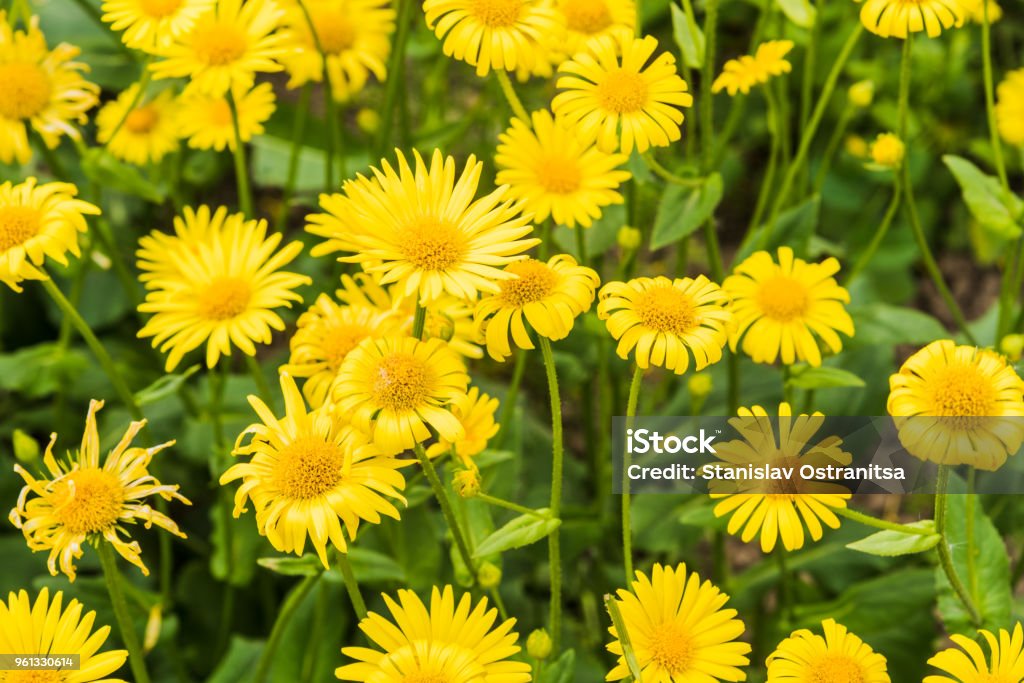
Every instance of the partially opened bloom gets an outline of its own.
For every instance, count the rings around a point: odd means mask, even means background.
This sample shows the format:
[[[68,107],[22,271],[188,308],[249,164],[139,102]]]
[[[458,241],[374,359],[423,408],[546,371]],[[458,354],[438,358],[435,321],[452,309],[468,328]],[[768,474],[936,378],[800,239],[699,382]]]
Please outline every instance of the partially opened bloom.
[[[998,100],[996,106],[996,113],[998,129],[1003,139],[1011,145],[1024,146],[1024,69],[1018,69],[1007,74],[1006,78],[997,87]]]
[[[346,647],[341,652],[356,661],[336,669],[335,674],[338,679],[366,683],[409,683],[413,681],[457,683],[483,682],[490,683],[529,683],[531,679],[530,664],[509,660],[521,650],[517,643],[518,634],[513,631],[515,618],[497,624],[498,609],[488,609],[487,597],[474,604],[468,592],[456,602],[452,586],[432,589],[429,607],[412,590],[399,590],[397,602],[385,593],[383,597],[393,620],[372,612],[360,622],[360,628],[374,647]]]
[[[436,457],[450,451],[467,468],[476,469],[473,458],[485,450],[489,440],[498,433],[500,426],[495,420],[495,414],[499,405],[499,400],[481,392],[477,387],[471,387],[467,393],[454,399],[449,406],[452,413],[459,421],[463,428],[464,435],[453,442],[441,438],[426,450],[428,457]]]
[[[1024,629],[1018,621],[1011,632],[1001,628],[997,634],[986,630],[978,631],[987,644],[990,657],[986,659],[984,649],[974,640],[961,634],[954,634],[949,637],[958,647],[948,648],[938,653],[928,660],[928,664],[943,671],[945,675],[932,675],[925,677],[923,683],[1009,683],[1024,680]]]
[[[832,619],[822,621],[823,637],[805,629],[798,630],[781,642],[773,653],[767,658],[768,674],[768,683],[848,682],[855,681],[862,683],[890,683],[885,656],[875,652],[866,642]]]
[[[613,36],[617,32],[625,31],[631,34],[634,30],[637,13],[634,0],[556,0],[555,7],[563,17],[567,30],[563,49],[565,53],[571,56],[582,50],[594,48],[602,38]]]
[[[693,101],[685,81],[678,75],[674,56],[666,51],[651,59],[658,47],[658,41],[653,37],[634,38],[631,34],[617,33],[614,38],[603,39],[593,50],[579,53],[560,65],[557,86],[561,91],[552,102],[552,110],[557,117],[567,119],[587,142],[596,140],[600,149],[609,153],[619,149],[628,155],[635,148],[642,153],[651,147],[667,146],[681,138],[680,128],[684,119],[682,108],[690,107]]]
[[[53,434],[43,457],[46,472],[38,480],[18,463],[13,468],[26,482],[10,515],[11,522],[22,531],[31,551],[49,550],[47,566],[52,576],[63,571],[72,582],[76,577],[75,560],[82,556],[84,544],[109,543],[120,555],[140,569],[145,576],[149,573],[140,556],[140,547],[137,541],[127,541],[122,536],[130,537],[124,525],[143,522],[147,529],[156,526],[181,537],[185,537],[173,520],[152,507],[150,500],[155,494],[168,501],[176,500],[189,504],[178,492],[178,485],[163,485],[148,472],[153,456],[174,443],[170,442],[149,448],[131,447],[131,441],[145,425],[145,421],[132,422],[120,441],[101,463],[96,414],[104,402],[92,400],[90,404],[81,446],[65,460],[55,458],[52,451],[58,435]]]
[[[474,315],[481,334],[486,339],[488,355],[501,362],[512,353],[509,343],[510,337],[518,348],[534,349],[526,324],[538,335],[556,341],[569,336],[577,316],[590,309],[600,280],[595,270],[577,264],[572,256],[560,253],[545,262],[529,259],[512,263],[504,271],[516,277],[499,281],[500,291],[496,294],[484,296],[477,304]]]
[[[239,435],[233,456],[250,456],[248,461],[235,464],[220,477],[221,486],[240,479],[241,483],[235,495],[234,517],[240,517],[250,499],[255,507],[257,527],[277,550],[302,556],[307,537],[324,566],[328,567],[327,548],[329,543],[342,552],[347,552],[346,532],[354,540],[361,522],[380,523],[382,515],[398,519],[400,514],[391,500],[405,501],[401,494],[406,482],[399,469],[410,462],[382,456],[363,435],[329,407],[309,411],[293,379],[285,372],[280,379],[285,406],[284,416],[278,419],[259,397],[249,395],[249,403],[261,419]]]
[[[831,256],[820,263],[809,263],[795,257],[790,247],[779,247],[777,263],[768,251],[757,251],[737,266],[721,285],[731,299],[734,324],[730,329],[729,343],[734,352],[742,339],[742,350],[758,363],[774,363],[778,357],[787,365],[803,360],[813,366],[820,366],[822,357],[818,338],[834,353],[841,351],[842,343],[837,331],[849,336],[854,334],[854,323],[844,307],[850,300],[848,291],[840,286],[833,277],[840,269],[839,261]]]
[[[654,564],[650,577],[638,570],[630,590],[618,589],[616,601],[644,681],[659,681],[663,683],[687,683],[691,681],[742,681],[747,677],[741,669],[749,664],[750,645],[738,640],[745,630],[734,609],[723,609],[730,597],[708,581],[703,582],[695,572],[688,572],[684,563],[674,567]],[[620,635],[612,625],[608,630],[615,639],[606,649],[618,657],[617,665],[605,676],[608,681],[623,680],[631,675],[624,656]]]
[[[33,602],[27,591],[9,592],[7,601],[0,601],[0,650],[7,655],[24,656],[79,655],[79,668],[62,673],[46,671],[8,671],[3,674],[5,683],[29,683],[55,681],[71,683],[118,683],[118,680],[106,678],[120,669],[129,656],[126,650],[112,650],[100,652],[110,633],[110,626],[103,626],[94,630],[96,615],[94,611],[84,612],[84,606],[75,598],[64,603],[64,595],[60,590],[51,596],[48,588],[43,587]]]
[[[125,90],[114,100],[106,104],[95,117],[98,128],[97,140],[106,145],[111,154],[117,158],[139,166],[158,162],[168,154],[178,149],[179,144],[177,107],[172,90],[164,90],[148,101],[141,101],[133,107],[138,89],[137,83]]]
[[[79,256],[78,233],[87,231],[85,215],[99,215],[99,207],[75,198],[78,189],[70,183],[45,183],[39,186],[35,178],[29,178],[18,186],[8,182],[0,184],[0,281],[18,292],[22,291],[19,283],[23,280],[42,280],[48,277],[41,267],[47,257],[62,265],[67,265],[67,252]]]
[[[217,0],[104,0],[101,8],[103,12],[102,20],[111,24],[110,28],[114,31],[124,31],[121,37],[124,43],[130,47],[152,53],[168,45],[191,29],[198,17],[213,6]]]
[[[726,327],[731,317],[727,306],[727,297],[719,286],[700,274],[696,279],[684,278],[671,280],[661,276],[654,278],[641,277],[625,282],[612,282],[605,285],[600,292],[597,312],[618,344],[616,351],[620,358],[627,359],[634,349],[637,366],[645,369],[654,365],[682,374],[689,368],[691,354],[696,372],[720,360],[727,337]]]
[[[738,92],[746,94],[756,85],[767,83],[771,78],[792,71],[792,65],[785,57],[793,49],[794,43],[788,40],[773,40],[760,44],[754,55],[746,55],[727,61],[722,72],[713,83],[712,92],[717,93],[724,89],[732,97]]]
[[[884,38],[892,37],[904,39],[910,34],[925,31],[929,37],[937,37],[946,29],[961,27],[965,21],[966,11],[961,0],[865,0],[861,9],[860,18],[865,27],[874,34]]]
[[[882,133],[871,143],[870,152],[873,163],[883,168],[896,169],[902,165],[905,154],[905,146],[902,140],[896,135],[892,133]]]
[[[536,222],[543,222],[550,217],[559,225],[591,227],[593,220],[601,216],[603,207],[624,202],[617,187],[630,179],[631,173],[619,169],[629,158],[624,154],[600,152],[594,145],[582,143],[573,128],[562,121],[556,121],[547,110],[532,113],[532,126],[515,118],[506,132],[500,135],[495,160],[498,169],[497,184],[509,186],[509,197],[524,201],[524,210],[532,214]]]
[[[211,95],[198,92],[184,93],[179,102],[182,114],[177,121],[179,134],[188,140],[188,146],[195,149],[234,150],[236,144],[234,126],[230,107],[226,95]],[[233,94],[238,114],[239,136],[244,144],[264,132],[264,124],[273,114],[276,108],[276,99],[271,83],[261,83],[248,90],[236,89]]]

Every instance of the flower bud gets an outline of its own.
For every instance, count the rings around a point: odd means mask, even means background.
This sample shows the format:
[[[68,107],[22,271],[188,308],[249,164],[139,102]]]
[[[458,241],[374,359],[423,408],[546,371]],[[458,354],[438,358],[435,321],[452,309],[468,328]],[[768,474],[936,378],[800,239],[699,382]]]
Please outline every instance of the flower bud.
[[[692,398],[697,399],[705,398],[711,393],[713,386],[712,378],[709,373],[703,372],[692,375],[688,381],[688,389]]]
[[[642,232],[638,229],[624,224],[619,230],[617,234],[617,243],[620,248],[627,252],[632,252],[638,249],[642,242]]]
[[[481,588],[488,589],[495,588],[500,585],[502,577],[502,570],[491,562],[484,562],[479,568],[477,575],[477,580]]]
[[[846,137],[844,144],[845,149],[851,156],[859,158],[864,158],[868,156],[869,150],[868,144],[860,135],[851,135]]]
[[[381,121],[379,113],[373,109],[363,108],[357,112],[355,119],[357,125],[362,132],[371,135],[376,133],[379,129]]]
[[[12,436],[14,454],[17,460],[23,463],[30,463],[36,461],[40,455],[40,448],[38,442],[29,435],[20,429],[15,429]]]
[[[545,629],[538,629],[531,632],[527,639],[527,653],[533,658],[537,660],[542,660],[546,659],[551,655],[553,646],[551,638]]]
[[[1024,352],[1024,335],[1020,334],[1011,334],[1004,337],[1000,344],[1000,350],[1010,361],[1015,363],[1020,360]]]
[[[854,106],[860,108],[867,108],[872,104],[875,88],[873,81],[869,80],[862,80],[851,85],[848,91],[848,98],[850,103]]]
[[[458,495],[465,499],[472,498],[478,495],[481,489],[481,482],[479,474],[476,470],[468,469],[456,472],[453,478],[453,487]]]
[[[881,133],[871,145],[871,157],[873,162],[878,165],[887,168],[894,169],[898,168],[902,165],[905,154],[905,146],[903,142],[899,137],[892,133]]]

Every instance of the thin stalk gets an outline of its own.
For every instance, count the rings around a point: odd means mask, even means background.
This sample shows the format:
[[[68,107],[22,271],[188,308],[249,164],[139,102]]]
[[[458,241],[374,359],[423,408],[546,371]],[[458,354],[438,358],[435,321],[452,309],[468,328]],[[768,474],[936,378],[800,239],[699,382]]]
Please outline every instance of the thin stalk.
[[[657,161],[650,151],[641,156],[651,171],[669,183],[684,187],[695,188],[703,186],[707,181],[706,177],[687,178],[673,173]]]
[[[589,260],[588,252],[586,242],[585,228],[581,225],[577,225],[576,227],[572,228],[574,235],[580,265],[587,265]]]
[[[232,119],[234,138],[233,154],[238,192],[239,205],[244,215],[248,218],[253,218],[253,205],[244,146],[241,135],[237,105],[233,93],[230,89],[226,96]]]
[[[422,339],[425,325],[426,315],[426,309],[418,299],[417,301],[414,317],[412,332],[412,336],[417,339]]]
[[[417,443],[414,447],[415,453],[425,475],[441,508],[442,514],[454,539],[456,547],[464,563],[469,571],[475,584],[477,570],[466,540],[447,494],[433,464],[427,455],[421,444]]]
[[[275,659],[277,650],[286,627],[302,602],[320,578],[320,573],[305,577],[286,599],[275,621],[270,634],[259,659],[253,683],[265,683]]]
[[[494,69],[494,73],[497,81],[515,117],[519,119],[528,126],[531,126],[531,120],[526,110],[516,92],[510,80],[507,72],[502,69]]]
[[[1007,173],[1000,136],[998,130],[995,108],[994,83],[991,50],[991,23],[988,0],[982,0],[983,20],[981,24],[984,90],[985,90],[986,112],[991,144],[993,149],[993,159],[1000,182],[1005,191],[1011,191]]]
[[[951,549],[946,534],[946,519],[947,515],[949,471],[946,466],[940,466],[935,499],[935,511],[934,515],[936,531],[942,538],[936,548],[940,565],[955,594],[964,606],[973,624],[979,628],[982,624],[982,620],[979,612],[966,588],[958,575],[952,559]]]
[[[929,536],[934,534],[934,531],[912,527],[905,525],[884,520],[871,516],[865,514],[847,507],[832,508],[832,511],[837,515],[869,527],[911,535]]]
[[[523,515],[527,515],[545,519],[549,518],[551,515],[546,515],[534,509],[529,508],[510,501],[479,492],[475,497],[479,500],[493,506],[503,508]]]
[[[847,274],[843,286],[848,286],[866,268],[884,240],[899,207],[902,194],[900,185],[899,174],[894,174],[893,195],[882,221],[878,226],[870,242]]]
[[[279,232],[283,230],[286,224],[289,212],[289,204],[293,194],[298,172],[299,163],[301,152],[304,147],[305,131],[312,89],[312,85],[308,83],[303,86],[296,111],[292,134],[292,145],[285,184],[282,191],[281,204],[274,228]]]
[[[257,392],[266,405],[273,409],[274,403],[274,395],[260,366],[255,357],[247,354],[243,354],[247,368],[257,387]]]
[[[546,337],[538,335],[549,389],[552,432],[552,478],[549,507],[551,516],[555,519],[560,518],[561,510],[563,480],[564,452],[562,415],[560,394],[555,363],[550,342]],[[551,593],[550,600],[550,631],[553,643],[553,651],[558,653],[561,634],[562,572],[560,546],[560,529],[556,526],[548,537]]]
[[[704,30],[705,40],[705,55],[701,75],[701,98],[700,107],[701,123],[699,131],[702,139],[702,175],[707,175],[713,170],[715,145],[714,140],[714,113],[712,87],[714,71],[719,0],[707,0]],[[710,217],[703,225],[703,232],[712,279],[720,283],[725,273],[714,218]]]
[[[788,621],[791,614],[792,604],[792,594],[791,585],[792,575],[789,569],[787,559],[787,552],[784,547],[779,546],[776,551],[779,579],[779,591],[778,596],[779,612],[784,622]]]
[[[303,0],[296,0],[304,16],[316,49],[320,55],[322,64],[323,94],[325,110],[326,148],[325,181],[325,192],[330,193],[334,188],[335,142],[336,120],[336,104],[334,98],[332,82],[327,62],[328,56],[323,47],[310,14]]]
[[[129,610],[123,587],[121,583],[122,579],[117,566],[115,553],[108,542],[102,540],[96,545],[111,603],[121,634],[121,638],[128,653],[128,662],[136,683],[149,683],[150,679],[145,662],[144,653]]]
[[[357,617],[361,620],[367,617],[367,608],[357,581],[346,553],[338,551],[337,556],[338,564],[343,578],[346,589]]]
[[[394,121],[395,107],[403,78],[400,78],[411,26],[411,18],[413,9],[416,4],[415,0],[396,0],[397,7],[396,30],[388,65],[381,124],[378,132],[378,136],[375,147],[378,157],[383,157],[387,149],[388,141],[391,135]]]
[[[770,150],[769,163],[765,173],[755,206],[747,231],[747,238],[753,234],[759,226],[767,206],[768,200],[775,183],[775,178],[779,162],[781,147],[780,132],[781,128],[780,113],[777,99],[771,88],[765,87],[763,91],[766,99],[769,124],[770,140]]]
[[[628,477],[622,476],[622,531],[623,559],[627,585],[633,580],[632,545],[631,508],[630,481]],[[644,370],[638,366],[634,370],[630,386],[627,404],[626,417],[626,428],[629,429],[632,425],[636,412]],[[629,469],[631,457],[627,449],[624,453],[623,474]]]
[[[510,431],[511,421],[514,415],[518,392],[524,375],[527,354],[524,350],[517,347],[515,351],[515,362],[510,383],[505,395],[500,416],[499,431],[496,436],[495,449],[501,449]]]

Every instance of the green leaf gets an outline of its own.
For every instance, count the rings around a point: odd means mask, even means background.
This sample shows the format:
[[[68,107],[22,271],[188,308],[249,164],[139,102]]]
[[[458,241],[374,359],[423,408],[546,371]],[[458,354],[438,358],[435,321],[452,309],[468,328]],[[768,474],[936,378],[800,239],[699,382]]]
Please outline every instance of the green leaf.
[[[859,541],[847,544],[847,548],[871,555],[886,557],[891,557],[921,553],[932,549],[940,542],[941,536],[934,533],[927,535],[908,533],[891,530],[884,530],[873,534]],[[934,520],[924,520],[906,525],[920,530],[934,531]]]
[[[165,198],[164,192],[144,177],[137,168],[115,158],[103,148],[90,148],[82,155],[81,168],[83,172],[89,179],[106,188],[137,196],[154,203],[161,204]]]
[[[546,665],[541,674],[537,679],[537,683],[569,683],[573,680],[573,676],[575,669],[575,651],[572,649],[568,649],[561,654],[555,661]]]
[[[495,531],[482,541],[476,549],[474,556],[478,558],[531,544],[545,538],[561,524],[561,520],[529,514],[524,514],[514,519]],[[536,511],[541,515],[546,515],[551,511],[545,507]]]
[[[773,251],[783,245],[792,247],[797,257],[806,256],[809,242],[818,224],[821,205],[820,196],[816,193],[801,203],[781,213],[777,218],[766,244],[762,244],[763,236],[768,226],[762,225],[742,244],[734,260],[736,264],[756,251],[762,249]]]
[[[883,303],[872,303],[861,306],[852,307],[848,309],[855,326],[855,334],[849,343],[849,347],[862,346],[890,346],[898,344],[925,344],[937,339],[948,337],[950,334],[938,320],[928,314],[909,308],[894,306]]]
[[[230,500],[221,497],[210,509],[209,515],[213,525],[211,540],[213,551],[210,557],[210,572],[216,579],[228,582],[236,586],[247,586],[254,575],[258,554],[266,551],[266,546],[251,518],[235,519],[229,514],[225,514],[224,506],[230,506]]]
[[[408,581],[404,568],[392,558],[382,553],[370,549],[358,548],[350,546],[348,552],[348,558],[353,570],[360,583],[387,582],[395,582],[404,583]]]
[[[33,346],[25,347],[8,354],[0,354],[0,389],[11,390],[21,392],[32,398],[45,396],[55,392],[77,377],[88,368],[90,362],[84,354],[74,349],[60,349],[56,343],[44,343]]]
[[[169,375],[164,375],[151,384],[135,394],[136,403],[140,406],[151,404],[176,393],[186,380],[199,370],[200,365],[193,365],[183,372]]]
[[[673,185],[667,187],[658,206],[651,238],[651,249],[658,249],[673,243],[693,233],[712,216],[723,196],[723,183],[720,175],[716,173],[708,177],[705,183],[699,187],[689,188]]]
[[[803,389],[812,389],[842,387],[864,387],[865,383],[861,377],[849,371],[834,367],[813,367],[806,365],[794,367],[787,384],[793,387]]]
[[[960,186],[966,204],[971,213],[981,226],[997,237],[1004,239],[1015,239],[1023,233],[1019,222],[1024,215],[1024,201],[1012,193],[1005,190],[996,178],[984,173],[968,160],[952,155],[945,155],[943,160],[954,176]]]
[[[257,563],[262,567],[281,575],[288,576],[311,576],[320,574],[323,570],[323,566],[316,554],[305,554],[300,557],[277,556],[257,558]]]
[[[692,8],[687,4],[688,13],[674,3],[670,5],[674,38],[681,51],[683,62],[688,67],[696,69],[702,67],[705,54],[705,39],[702,31],[692,16]],[[682,0],[688,4],[689,0]]]
[[[808,28],[812,26],[816,19],[816,11],[813,5],[807,0],[777,0],[777,4],[789,20],[798,26],[804,28]]]
[[[252,680],[261,654],[264,647],[264,642],[233,635],[228,651],[210,677],[206,679],[206,683],[242,683]]]

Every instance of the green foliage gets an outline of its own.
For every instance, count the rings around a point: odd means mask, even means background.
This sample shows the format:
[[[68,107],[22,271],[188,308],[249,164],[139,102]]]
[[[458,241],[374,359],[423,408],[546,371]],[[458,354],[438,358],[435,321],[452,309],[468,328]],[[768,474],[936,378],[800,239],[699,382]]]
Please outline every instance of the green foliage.
[[[711,217],[722,199],[723,188],[721,175],[714,173],[700,187],[688,188],[670,184],[666,189],[659,204],[651,238],[651,249],[659,249],[691,235]]]
[[[884,557],[894,557],[922,553],[932,549],[941,541],[942,537],[934,532],[934,520],[922,520],[905,526],[923,531],[933,532],[927,535],[889,530],[883,530],[875,533],[859,541],[847,544],[847,548],[868,554]]]

